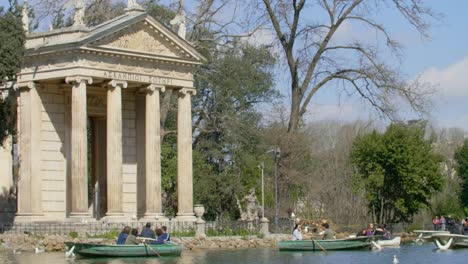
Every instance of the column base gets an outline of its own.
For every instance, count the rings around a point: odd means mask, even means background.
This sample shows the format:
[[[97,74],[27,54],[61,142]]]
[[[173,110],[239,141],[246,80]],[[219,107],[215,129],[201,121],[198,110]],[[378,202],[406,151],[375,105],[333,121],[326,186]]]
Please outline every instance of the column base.
[[[121,222],[127,222],[132,220],[128,218],[130,217],[125,216],[124,213],[106,213],[106,216],[101,219],[107,222],[114,222],[112,223]]]
[[[88,212],[71,212],[68,217],[67,220],[69,222],[77,222],[86,223],[91,221],[95,221],[95,219],[91,217],[90,213]]]
[[[177,215],[175,219],[174,219],[175,221],[186,222],[195,222],[197,219],[194,213],[177,213]]]
[[[139,220],[144,221],[150,221],[148,222],[155,221],[168,221],[169,219],[162,213],[145,213],[141,219]]]
[[[17,213],[14,218],[14,222],[17,223],[27,223],[39,221],[44,219],[43,216],[45,216],[41,213]]]

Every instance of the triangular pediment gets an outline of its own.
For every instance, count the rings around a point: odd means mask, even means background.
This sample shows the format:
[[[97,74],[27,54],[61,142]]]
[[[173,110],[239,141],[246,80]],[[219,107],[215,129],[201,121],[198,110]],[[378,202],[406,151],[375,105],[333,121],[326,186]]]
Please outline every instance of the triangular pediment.
[[[158,56],[182,59],[187,59],[191,60],[196,59],[184,45],[181,45],[177,38],[167,33],[168,29],[162,29],[157,27],[147,20],[143,20],[127,27],[111,33],[93,41],[89,46],[110,50],[124,51],[134,53],[145,54],[151,56]]]

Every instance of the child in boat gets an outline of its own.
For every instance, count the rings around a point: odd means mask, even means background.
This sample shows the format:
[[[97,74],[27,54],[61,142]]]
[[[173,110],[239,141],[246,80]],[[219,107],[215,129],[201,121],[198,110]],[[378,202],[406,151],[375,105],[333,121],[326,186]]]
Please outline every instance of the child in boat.
[[[331,229],[329,228],[329,224],[327,223],[322,223],[321,228],[322,226],[322,231],[318,234],[321,235],[323,240],[332,240],[336,239],[335,236],[335,232]]]
[[[125,226],[121,233],[120,233],[116,242],[117,245],[124,245],[129,234],[131,229],[129,226]]]
[[[301,226],[300,224],[296,224],[293,230],[292,237],[293,235],[292,240],[302,240]]]

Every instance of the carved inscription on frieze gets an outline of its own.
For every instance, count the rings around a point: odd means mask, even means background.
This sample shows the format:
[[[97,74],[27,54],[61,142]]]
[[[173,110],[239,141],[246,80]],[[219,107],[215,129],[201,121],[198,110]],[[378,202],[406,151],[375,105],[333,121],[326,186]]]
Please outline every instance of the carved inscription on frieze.
[[[111,71],[104,71],[103,73],[103,77],[107,79],[112,79],[128,81],[132,81],[139,82],[156,84],[165,85],[172,85],[172,79],[168,78],[154,76],[142,75],[143,74],[130,73]]]

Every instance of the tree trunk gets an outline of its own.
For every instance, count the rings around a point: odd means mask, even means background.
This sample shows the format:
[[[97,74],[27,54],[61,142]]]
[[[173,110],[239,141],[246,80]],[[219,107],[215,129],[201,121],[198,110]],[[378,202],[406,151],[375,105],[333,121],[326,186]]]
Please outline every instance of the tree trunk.
[[[288,133],[294,134],[294,133],[298,131],[300,120],[301,119],[300,108],[301,98],[298,83],[297,76],[292,79],[294,80],[291,87],[292,95],[291,113],[290,114],[288,129]]]

